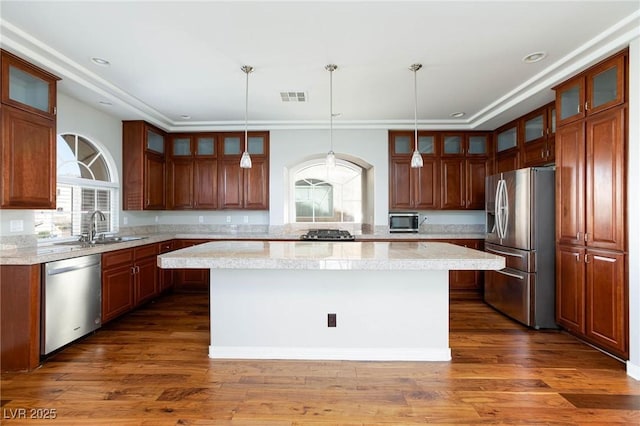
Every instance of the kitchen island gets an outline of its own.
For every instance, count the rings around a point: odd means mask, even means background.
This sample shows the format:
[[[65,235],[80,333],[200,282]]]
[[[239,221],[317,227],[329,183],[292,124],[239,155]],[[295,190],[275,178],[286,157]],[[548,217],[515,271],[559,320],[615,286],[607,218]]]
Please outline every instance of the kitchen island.
[[[227,241],[207,243],[158,256],[158,266],[162,268],[211,268],[210,293],[211,336],[209,354],[210,358],[267,359],[387,360],[444,361],[452,359],[449,344],[449,303],[448,270],[495,270],[505,268],[503,257],[446,243],[416,242],[295,242],[273,241]]]

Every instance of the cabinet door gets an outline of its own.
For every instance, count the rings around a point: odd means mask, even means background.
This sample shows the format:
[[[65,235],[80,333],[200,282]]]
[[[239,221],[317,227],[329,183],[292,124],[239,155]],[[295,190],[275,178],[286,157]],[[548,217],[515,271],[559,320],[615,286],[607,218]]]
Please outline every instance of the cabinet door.
[[[412,179],[414,195],[414,199],[413,208],[426,210],[439,208],[439,159],[427,156],[423,156],[423,167],[410,170],[414,176]]]
[[[626,359],[628,354],[627,341],[627,299],[625,265],[624,254],[588,250],[586,254],[586,313],[586,334],[592,340]]]
[[[584,236],[584,208],[585,204],[584,197],[584,161],[585,154],[584,149],[584,126],[582,122],[577,122],[559,128],[556,134],[556,222],[556,241],[561,244],[583,244]]]
[[[584,91],[585,80],[582,75],[566,82],[556,88],[556,106],[557,110],[556,114],[557,120],[556,120],[558,127],[577,120],[585,116],[584,106],[585,102],[585,89]]]
[[[5,51],[2,51],[2,70],[0,74],[2,78],[2,103],[35,114],[54,120],[56,112],[56,83],[59,78],[40,69]]]
[[[590,115],[598,112],[613,106],[622,104],[625,100],[624,95],[625,94],[624,85],[625,80],[624,75],[626,55],[618,55],[591,69],[588,73],[586,79],[586,94],[587,98],[586,107],[586,114]]]
[[[526,143],[523,145],[522,154],[522,167],[529,167],[540,166],[548,163],[551,160],[548,160],[549,156],[549,150],[548,145],[546,139],[543,139],[536,142]]]
[[[169,161],[169,169],[167,174],[168,178],[168,207],[171,209],[192,209],[194,206],[194,161],[190,158],[181,159],[179,158],[174,158]]]
[[[209,269],[181,269],[175,270],[174,281],[175,285],[174,287],[175,291],[192,292],[209,292]],[[182,240],[177,242],[176,243],[176,248],[184,248],[189,247],[207,242],[207,240]]]
[[[198,209],[216,209],[218,204],[218,168],[216,159],[196,159],[194,163],[194,207]]]
[[[153,154],[146,153],[144,156],[144,177],[145,209],[154,210],[164,210],[166,205],[165,198],[165,161],[163,157]]]
[[[449,286],[450,290],[466,290],[464,291],[472,290],[478,292],[482,289],[482,274],[480,271],[472,270],[451,270],[449,273]],[[482,249],[482,240],[450,240],[449,243],[473,249],[480,250]]]
[[[2,208],[45,209],[56,209],[56,150],[55,121],[8,106],[2,106],[2,143],[0,156],[2,167],[2,182],[0,186]]]
[[[625,108],[617,108],[603,112],[586,120],[586,230],[585,241],[588,246],[623,251],[625,247],[625,154]]]
[[[478,158],[480,159],[466,159],[466,209],[484,210],[485,206],[485,179],[488,174],[488,161],[485,159]]]
[[[157,295],[158,291],[158,284],[156,264],[156,257],[150,257],[137,261],[136,260],[135,271],[135,305],[139,305],[149,300]]]
[[[133,266],[130,265],[113,268],[103,268],[102,277],[102,320],[103,324],[110,320],[131,310],[134,306]]]
[[[252,167],[244,170],[244,183],[243,206],[245,209],[266,210],[269,208],[269,201],[268,197],[269,191],[269,175],[268,160],[261,158],[255,158],[252,162]]]
[[[413,207],[411,179],[412,170],[410,166],[410,160],[407,158],[391,158],[389,168],[389,206],[390,210],[399,209],[409,209]]]
[[[579,248],[564,246],[556,246],[556,322],[561,326],[569,330],[581,333],[585,333],[585,277],[584,256],[585,250]]]
[[[239,209],[243,208],[244,182],[244,175],[243,171],[240,167],[239,158],[228,160],[224,159],[220,161],[218,165],[219,199],[218,207],[224,209]]]
[[[465,161],[461,158],[442,158],[440,163],[441,171],[441,209],[464,209],[466,205],[465,176]]]
[[[508,152],[496,154],[495,159],[495,173],[500,173],[518,169],[519,167],[519,153],[517,150],[508,151]]]
[[[164,292],[172,288],[174,283],[174,269],[162,269],[157,266],[158,276],[158,292]],[[166,253],[171,251],[175,249],[175,241],[165,241],[167,242],[158,243],[158,247],[157,249],[159,254]]]

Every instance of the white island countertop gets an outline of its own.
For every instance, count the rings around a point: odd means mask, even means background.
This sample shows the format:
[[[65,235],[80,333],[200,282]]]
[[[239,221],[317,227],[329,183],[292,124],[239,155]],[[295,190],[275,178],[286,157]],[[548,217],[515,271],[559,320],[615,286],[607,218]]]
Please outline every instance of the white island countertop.
[[[284,269],[329,270],[498,270],[505,267],[505,262],[503,257],[447,243],[435,242],[298,242],[272,241],[222,241],[205,243],[158,256],[158,266],[167,269],[200,268],[223,269]]]

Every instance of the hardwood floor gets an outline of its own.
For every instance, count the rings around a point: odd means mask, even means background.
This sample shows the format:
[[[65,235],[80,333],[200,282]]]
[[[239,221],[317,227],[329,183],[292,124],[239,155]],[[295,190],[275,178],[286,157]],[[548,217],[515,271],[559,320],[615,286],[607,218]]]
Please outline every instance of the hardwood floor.
[[[3,373],[1,382],[2,424],[118,425],[325,425],[476,424],[615,424],[640,425],[640,383],[626,376],[623,364],[558,331],[530,331],[495,312],[481,302],[472,300],[452,301],[450,335],[453,358],[452,362],[358,362],[226,361],[208,359],[208,296],[200,294],[174,294],[165,297],[121,319],[108,324],[96,333],[58,352],[32,373]],[[55,410],[55,420],[41,418]]]

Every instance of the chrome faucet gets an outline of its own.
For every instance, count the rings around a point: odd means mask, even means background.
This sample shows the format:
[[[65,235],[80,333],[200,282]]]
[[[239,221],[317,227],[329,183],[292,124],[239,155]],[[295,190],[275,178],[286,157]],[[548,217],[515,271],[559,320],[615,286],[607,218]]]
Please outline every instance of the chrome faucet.
[[[96,214],[100,221],[105,221],[106,219],[105,215],[99,210],[95,210],[91,215],[90,220],[89,237],[89,241],[91,242],[95,241],[97,223],[96,220]]]

